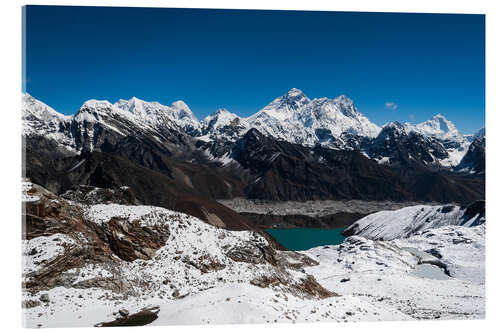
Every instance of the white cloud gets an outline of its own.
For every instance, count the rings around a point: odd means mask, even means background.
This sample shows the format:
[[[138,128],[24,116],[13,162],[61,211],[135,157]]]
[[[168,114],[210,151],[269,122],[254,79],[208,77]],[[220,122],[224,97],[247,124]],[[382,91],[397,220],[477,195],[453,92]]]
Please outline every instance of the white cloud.
[[[391,101],[385,103],[385,108],[390,109],[393,111],[397,111],[396,110],[398,107],[399,106],[395,103]]]

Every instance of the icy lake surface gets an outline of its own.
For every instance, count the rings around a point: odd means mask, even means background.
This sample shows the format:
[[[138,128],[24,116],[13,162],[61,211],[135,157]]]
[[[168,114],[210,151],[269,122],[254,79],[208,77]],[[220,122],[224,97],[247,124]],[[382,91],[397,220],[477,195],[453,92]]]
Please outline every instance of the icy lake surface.
[[[342,243],[345,237],[340,234],[344,230],[343,228],[333,229],[303,228],[288,228],[284,229],[265,229],[270,234],[280,243],[290,250],[297,251],[307,250],[317,246],[328,245],[337,245]]]

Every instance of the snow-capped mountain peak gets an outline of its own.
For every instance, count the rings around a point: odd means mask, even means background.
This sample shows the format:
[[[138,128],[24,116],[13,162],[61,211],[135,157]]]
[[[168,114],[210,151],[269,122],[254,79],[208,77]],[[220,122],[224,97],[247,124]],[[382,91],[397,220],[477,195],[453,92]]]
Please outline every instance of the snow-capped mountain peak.
[[[295,111],[299,110],[310,103],[311,101],[300,89],[293,88],[285,94],[275,99],[261,110],[248,119],[255,119],[263,117],[268,117],[285,119],[287,117],[291,116]]]
[[[111,109],[114,107],[113,106],[110,102],[106,100],[101,100],[91,99],[86,101],[85,101],[80,108],[80,110],[87,109]]]
[[[257,113],[247,118],[249,126],[257,129],[264,134],[283,140],[304,145],[313,145],[319,142],[327,144],[334,141],[345,132],[356,135],[374,137],[379,133],[380,128],[371,122],[354,107],[354,102],[344,95],[331,99],[324,97],[311,100],[299,89],[293,88],[284,95],[274,100]]]
[[[344,117],[369,123],[368,119],[359,112],[355,107],[353,101],[344,95],[337,96],[339,97],[331,99],[325,97],[312,100],[312,109],[309,111],[314,113],[314,117],[321,121],[327,121],[334,119],[341,125],[347,119],[341,119]],[[376,136],[376,133],[381,129],[376,126],[374,133],[366,136]],[[349,129],[341,128],[345,131],[349,131]]]
[[[393,121],[385,124],[384,125],[382,129],[386,129],[385,128],[396,130],[398,132],[403,133],[407,133],[407,128],[397,121]]]
[[[297,96],[305,96],[303,92],[299,89],[295,88],[291,88],[287,93],[286,95],[290,97]]]
[[[237,117],[237,115],[228,111],[227,109],[223,108],[219,108],[209,116],[207,116],[207,118],[211,116],[221,117],[222,116],[233,116]]]
[[[170,126],[176,124],[188,132],[199,129],[200,125],[196,117],[184,101],[179,101],[174,102],[169,106],[163,105],[158,102],[150,102],[144,101],[133,96],[130,100],[125,100],[121,99],[114,103],[115,107],[131,114],[138,118],[140,122],[153,126],[161,125],[162,126],[167,124]]]
[[[284,107],[286,106],[287,107],[293,109],[298,109],[304,105],[309,103],[311,102],[309,98],[300,90],[296,88],[291,88],[287,93],[280,97],[274,100],[279,100],[280,105]]]
[[[480,128],[473,136],[473,140],[471,141],[474,141],[476,139],[481,139],[485,137],[485,127]]]
[[[419,133],[425,136],[429,136],[434,137],[445,140],[450,140],[464,143],[465,139],[453,123],[440,114],[437,114],[430,119],[421,123],[415,125],[407,124],[407,128],[414,131]]]
[[[136,122],[142,123],[150,125],[155,125],[169,123],[172,121],[168,119],[169,112],[169,108],[157,102],[147,102],[136,97],[132,97],[131,99],[127,100],[121,99],[117,101],[114,105],[115,109],[129,116],[134,118]]]
[[[349,98],[342,94],[332,100],[335,104],[337,104],[341,105],[346,109],[352,109],[356,111],[356,113],[359,113],[357,109],[354,108],[354,104],[353,100]]]
[[[239,117],[235,114],[230,112],[226,109],[224,108],[220,108],[216,110],[216,111],[204,118],[202,122],[201,122],[203,126],[210,128],[216,128],[228,125],[236,118],[238,118]]]
[[[129,100],[119,99],[114,105],[119,108],[123,110],[126,110],[133,113],[140,113],[147,112],[146,102],[148,105],[160,104],[155,102],[149,103],[144,101],[134,96],[130,99]]]
[[[36,99],[27,93],[22,94],[22,129],[23,135],[29,136],[34,135],[39,135],[53,140],[59,144],[68,148],[68,150],[74,150],[74,142],[68,133],[70,124],[73,117],[64,115],[56,111],[44,103]]]
[[[426,122],[424,123],[428,126],[436,130],[437,131],[441,131],[446,133],[452,131],[456,130],[456,128],[453,123],[447,120],[444,116],[440,114],[436,114],[436,115]]]
[[[206,137],[208,140],[210,137],[226,139],[232,141],[236,140],[248,130],[249,125],[245,119],[223,108],[219,108],[213,113],[207,116],[201,123],[203,137],[200,138]]]
[[[185,102],[181,100],[180,100],[173,102],[170,107],[174,112],[174,113],[177,117],[177,119],[188,119],[194,122],[198,123],[198,119],[197,118]]]
[[[120,109],[128,111],[143,118],[158,118],[162,113],[172,118],[178,119],[189,118],[197,123],[197,119],[186,103],[180,100],[173,102],[169,107],[158,102],[148,102],[137,98],[137,97],[133,97],[128,100],[119,99],[114,105]]]
[[[102,117],[108,117],[118,113],[123,117],[130,118],[123,111],[117,108],[107,100],[101,100],[91,99],[84,102],[78,111],[73,117],[74,120],[78,122],[86,121],[89,122],[101,122],[103,121]]]
[[[27,93],[23,93],[22,97],[22,101],[23,111],[22,113],[23,119],[30,117],[49,122],[56,122],[69,120],[70,116],[63,115],[44,103],[38,100]]]

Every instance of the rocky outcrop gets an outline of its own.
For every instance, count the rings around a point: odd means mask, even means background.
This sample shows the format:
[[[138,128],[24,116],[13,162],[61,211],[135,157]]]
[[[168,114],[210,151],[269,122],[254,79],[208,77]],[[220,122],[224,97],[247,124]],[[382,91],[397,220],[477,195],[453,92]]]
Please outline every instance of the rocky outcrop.
[[[215,198],[222,198],[242,193],[241,184],[232,177],[227,177],[206,166],[202,166],[170,160],[162,160],[168,163],[170,174],[165,170],[153,170],[112,153],[88,152],[81,155],[59,159],[52,159],[48,153],[32,151],[30,143],[37,141],[33,139],[27,139],[26,170],[26,175],[35,182],[48,187],[52,192],[59,193],[70,191],[66,196],[78,200],[107,200],[111,202],[116,201],[124,203],[140,203],[158,206],[181,211],[200,218],[208,222],[221,220],[226,228],[234,230],[241,230],[250,229],[245,219],[230,209],[216,202]],[[75,189],[78,185],[86,185],[110,190],[97,193],[86,193],[85,188]],[[95,198],[84,198],[88,195],[99,196]],[[120,189],[128,186],[127,190]]]
[[[138,312],[133,314],[129,314],[127,310],[120,310],[120,314],[122,317],[109,322],[99,323],[94,326],[99,327],[106,327],[139,326],[143,326],[155,321],[158,317],[159,308],[155,307],[157,308],[152,308],[144,309]]]
[[[25,200],[24,258],[25,262],[23,280],[24,291],[34,294],[60,287],[83,289],[97,288],[128,297],[135,297],[160,290],[162,297],[182,298],[190,294],[227,281],[252,283],[265,288],[270,287],[299,294],[303,297],[325,297],[329,295],[313,278],[304,275],[303,268],[317,263],[305,255],[279,251],[269,237],[251,231],[233,232],[204,223],[197,218],[157,207],[124,205],[119,203],[132,197],[127,189],[108,190],[85,186],[76,188],[65,194],[65,198],[73,198],[79,201],[73,201],[57,196],[37,185],[25,181]],[[89,204],[93,197],[97,200],[97,204]]]
[[[432,137],[425,137],[421,134],[413,131],[407,132],[406,128],[398,122],[393,122],[383,128],[376,138],[364,147],[363,147],[371,158],[379,161],[379,163],[385,163],[392,166],[405,167],[425,167],[440,166],[439,161],[449,157],[448,153],[444,145],[438,140]],[[387,162],[383,162],[385,158]]]
[[[480,175],[485,173],[485,166],[486,162],[485,155],[485,138],[483,132],[483,136],[476,137],[469,147],[467,152],[461,161],[460,164],[455,167],[455,171],[473,174]]]
[[[111,251],[119,258],[126,261],[133,261],[137,259],[142,259],[147,260],[152,258],[158,248],[164,246],[170,234],[168,225],[141,226],[140,221],[131,221],[124,219],[113,217],[105,224],[93,226],[94,230],[101,240],[108,245]]]
[[[25,275],[25,287],[31,290],[48,289],[58,286],[71,286],[70,279],[65,272],[74,269],[80,269],[89,263],[116,266],[116,257],[128,261],[139,259],[149,259],[154,256],[156,250],[164,245],[169,235],[168,226],[140,226],[137,221],[130,222],[117,219],[112,219],[106,224],[99,225],[91,222],[84,215],[85,207],[66,200],[51,193],[38,185],[32,184],[28,191],[31,195],[36,196],[38,200],[24,202],[23,227],[23,240],[35,242],[39,239],[48,239],[39,245],[30,247],[27,255],[34,258],[43,256],[44,248],[54,241],[67,237],[73,241],[63,244],[60,254],[40,262],[33,258],[33,263],[36,268]],[[123,284],[118,278],[95,280],[92,284],[86,283],[87,288],[94,286],[112,289]],[[109,195],[110,192],[102,189],[85,187],[84,189],[87,194],[91,192]],[[88,196],[77,196],[88,200]]]
[[[276,251],[266,242],[261,242],[259,243],[250,243],[244,246],[229,246],[225,249],[225,253],[228,257],[237,262],[244,262],[254,264],[263,264],[267,263],[273,265],[277,265],[276,258]]]
[[[140,204],[131,188],[127,186],[123,186],[114,188],[100,188],[92,186],[82,185],[76,185],[61,195],[59,197],[86,205],[114,203],[119,204],[131,205]]]

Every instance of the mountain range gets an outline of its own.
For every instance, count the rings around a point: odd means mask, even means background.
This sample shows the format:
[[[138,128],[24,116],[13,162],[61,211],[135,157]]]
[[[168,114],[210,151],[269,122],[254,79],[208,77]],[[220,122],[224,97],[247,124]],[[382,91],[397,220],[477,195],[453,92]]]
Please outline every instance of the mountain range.
[[[146,102],[134,97],[129,100],[120,99],[114,104],[104,101],[90,100],[84,103],[74,116],[65,116],[27,94],[23,95],[23,105],[24,133],[43,135],[53,139],[70,152],[76,153],[85,150],[101,149],[100,134],[95,132],[96,124],[103,131],[114,131],[117,136],[126,136],[131,134],[130,130],[140,126],[141,132],[148,131],[159,143],[178,142],[183,134],[200,141],[206,142],[219,148],[218,152],[212,148],[208,152],[215,158],[223,158],[228,149],[221,151],[220,147],[236,141],[252,128],[256,129],[265,135],[279,140],[311,147],[317,145],[339,150],[359,150],[368,157],[379,162],[392,165],[418,163],[428,166],[450,168],[457,166],[465,155],[470,144],[468,137],[461,134],[451,121],[439,114],[422,123],[414,125],[395,122],[389,123],[380,128],[358,111],[352,100],[342,95],[334,99],[324,98],[309,99],[301,90],[293,88],[284,95],[275,99],[261,110],[247,118],[240,117],[224,109],[219,109],[200,122],[183,101],[177,101],[168,106],[155,102]],[[466,169],[470,172],[481,172],[484,170]]]
[[[292,89],[250,117],[244,118],[221,108],[200,122],[184,102],[178,101],[166,106],[156,102],[146,102],[139,99],[119,100],[113,104],[107,101],[89,100],[72,116],[63,115],[28,94],[23,95],[23,135],[26,154],[24,164],[26,177],[55,193],[63,193],[75,185],[87,185],[107,188],[129,186],[134,190],[138,201],[184,212],[215,224],[223,224],[232,229],[248,229],[248,221],[215,200],[242,197],[254,199],[279,200],[359,199],[370,200],[419,201],[466,204],[484,198],[484,128],[471,138],[462,135],[451,122],[440,114],[418,125],[391,122],[380,128],[359,112],[352,101],[346,97],[310,99],[297,89]]]

